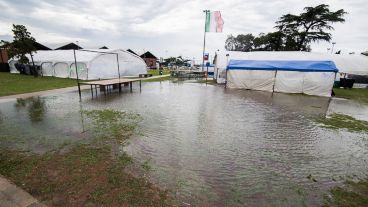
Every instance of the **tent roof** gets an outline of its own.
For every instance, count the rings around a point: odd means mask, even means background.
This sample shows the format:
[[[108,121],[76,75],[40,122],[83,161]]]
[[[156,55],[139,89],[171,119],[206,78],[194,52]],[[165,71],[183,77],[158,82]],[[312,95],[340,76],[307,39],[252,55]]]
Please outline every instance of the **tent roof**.
[[[268,51],[246,52],[239,52],[228,51],[217,54],[217,66],[221,68],[227,68],[228,61],[232,60],[286,60],[291,61],[295,60],[320,61],[333,61],[340,72],[345,73],[361,75],[368,75],[368,57],[363,55],[357,55],[335,54],[322,53],[312,52],[290,51]]]
[[[135,55],[139,55],[133,51],[134,50],[128,49],[127,50],[127,51]]]
[[[74,62],[74,55],[73,50],[40,50],[33,53],[33,58],[35,62]],[[120,49],[89,49],[89,51],[77,50],[76,51],[75,49],[77,62],[88,62],[100,55],[107,52],[115,53],[124,52],[139,58],[139,56],[137,56]],[[90,51],[102,52],[103,53],[99,53],[89,52]]]
[[[293,71],[314,72],[336,72],[338,71],[335,65],[332,61],[291,61],[273,60],[269,61],[257,60],[230,60],[230,61],[227,67],[228,70],[271,70]]]

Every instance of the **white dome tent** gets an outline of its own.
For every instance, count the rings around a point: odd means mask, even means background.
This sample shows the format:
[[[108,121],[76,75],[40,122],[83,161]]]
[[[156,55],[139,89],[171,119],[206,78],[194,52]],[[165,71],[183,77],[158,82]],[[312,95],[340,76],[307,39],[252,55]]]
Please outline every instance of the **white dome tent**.
[[[138,56],[120,49],[95,49],[93,50],[75,50],[76,56],[78,75],[79,79],[86,80],[106,79],[117,78],[120,76],[136,76],[147,73],[146,63]],[[64,78],[76,78],[75,67],[75,63],[73,50],[52,50],[50,51],[38,51],[33,54],[33,59],[36,65],[40,65],[43,76],[52,76]],[[14,65],[15,64],[10,64],[11,72],[16,73],[18,72]],[[16,62],[15,60],[10,62]]]

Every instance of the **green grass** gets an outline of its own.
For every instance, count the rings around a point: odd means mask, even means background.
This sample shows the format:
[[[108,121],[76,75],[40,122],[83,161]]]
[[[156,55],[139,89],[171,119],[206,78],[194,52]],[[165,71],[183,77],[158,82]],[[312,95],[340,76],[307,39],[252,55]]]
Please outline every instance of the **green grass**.
[[[326,128],[339,129],[346,129],[350,131],[357,132],[368,132],[368,123],[367,121],[357,120],[354,118],[350,116],[341,114],[333,114],[326,118],[322,118],[315,120],[319,123],[323,125],[322,126]]]
[[[368,181],[366,178],[365,180],[361,180],[357,182],[347,180],[344,187],[335,187],[330,190],[330,197],[326,197],[325,200],[325,205],[323,206],[336,206],[363,207],[367,207],[368,205]]]
[[[70,79],[51,77],[38,77],[36,78],[32,76],[28,75],[12,74],[5,72],[0,72],[0,96],[4,96],[18,94],[34,92],[53,89],[68,87],[77,85],[76,80]]]
[[[355,100],[363,102],[368,103],[368,89],[357,89],[359,88],[347,89],[336,88],[332,89],[334,90],[336,97],[344,98],[349,99]]]

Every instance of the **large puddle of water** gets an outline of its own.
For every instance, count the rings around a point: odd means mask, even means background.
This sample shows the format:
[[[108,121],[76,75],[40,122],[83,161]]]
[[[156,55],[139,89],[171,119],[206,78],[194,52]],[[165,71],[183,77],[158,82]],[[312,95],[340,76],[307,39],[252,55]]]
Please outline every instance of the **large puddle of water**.
[[[113,94],[91,99],[88,90],[83,92],[83,99],[80,103],[77,92],[68,92],[52,96],[36,97],[0,103],[0,147],[29,150],[40,153],[78,141],[88,139],[82,110],[99,109],[111,109],[135,112],[142,116],[139,131],[124,149],[138,161],[147,163],[152,168],[148,172],[150,179],[159,186],[169,189],[181,205],[214,206],[296,206],[303,205],[322,206],[323,196],[330,187],[342,182],[340,178],[348,176],[357,177],[364,176],[368,169],[368,134],[321,128],[313,119],[335,112],[345,113],[361,119],[368,117],[367,106],[345,100],[333,100],[326,98],[263,92],[225,89],[220,86],[183,82],[164,82],[144,83],[141,93],[136,89],[130,94],[127,89],[121,94]]]

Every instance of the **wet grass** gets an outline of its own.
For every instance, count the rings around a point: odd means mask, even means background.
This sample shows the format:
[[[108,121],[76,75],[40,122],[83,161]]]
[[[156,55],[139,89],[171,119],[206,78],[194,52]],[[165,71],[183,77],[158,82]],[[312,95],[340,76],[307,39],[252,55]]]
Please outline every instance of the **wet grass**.
[[[150,74],[154,75],[152,76],[158,76],[159,74],[160,76],[159,71],[157,68],[156,70],[150,69],[150,71],[149,69],[147,73]],[[170,74],[170,70],[162,70],[163,74],[162,75]]]
[[[367,121],[357,120],[354,118],[350,116],[341,114],[333,114],[326,118],[320,118],[316,120],[316,122],[322,124],[322,127],[334,129],[346,129],[353,132],[368,132],[368,123]]]
[[[150,79],[142,80],[142,82],[157,82],[171,80],[175,78],[171,76],[166,76],[164,77],[157,78],[153,79]]]
[[[93,110],[91,111],[83,111],[84,114],[89,118],[91,122],[89,126],[87,126],[90,131],[92,131],[93,135],[96,139],[96,141],[107,141],[116,140],[119,144],[123,144],[134,132],[138,122],[141,120],[141,117],[137,114],[112,110]]]
[[[32,76],[28,75],[12,74],[5,72],[0,72],[0,96],[4,96],[18,94],[34,92],[53,89],[62,88],[73,86],[76,86],[76,80],[70,79],[51,77],[38,77],[36,78]]]
[[[348,89],[334,88],[335,95],[336,97],[349,99],[356,100],[361,102],[368,103],[368,89],[360,89],[358,88]]]
[[[330,195],[325,197],[325,205],[323,206],[336,206],[341,207],[345,206],[354,207],[364,207],[368,206],[368,179],[364,179],[366,180],[362,180],[355,182],[356,181],[347,180],[344,187],[335,187],[330,190]]]
[[[207,84],[205,83],[212,85],[218,84],[214,81],[216,80],[210,79],[212,80],[201,79],[203,80],[196,80],[195,83],[202,83]]]
[[[124,169],[136,163],[125,152],[115,152],[113,144],[120,143],[125,143],[134,132],[139,121],[140,117],[136,114],[111,110],[93,110],[83,112],[89,120],[88,129],[94,138],[92,142],[72,146],[68,146],[66,150],[62,147],[41,155],[20,151],[0,150],[0,173],[37,198],[49,206],[170,206],[171,202],[166,192],[159,189],[150,183],[144,178],[134,176]]]

